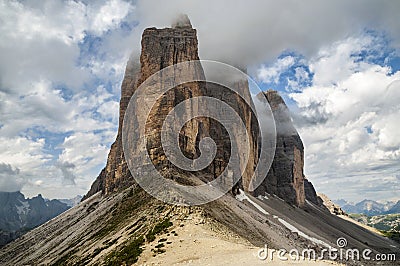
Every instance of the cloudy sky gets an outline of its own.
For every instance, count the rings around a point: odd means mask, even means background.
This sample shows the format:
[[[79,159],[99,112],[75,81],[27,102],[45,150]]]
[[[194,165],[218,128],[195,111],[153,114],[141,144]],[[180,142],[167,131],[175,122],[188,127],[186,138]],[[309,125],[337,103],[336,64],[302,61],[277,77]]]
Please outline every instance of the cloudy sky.
[[[0,1],[0,191],[22,190],[28,197],[40,193],[49,198],[61,198],[84,194],[105,164],[109,148],[116,136],[120,87],[126,62],[130,54],[140,52],[140,37],[144,28],[151,26],[167,27],[178,13],[187,13],[198,33],[201,58],[245,65],[262,88],[279,90],[289,105],[306,149],[305,173],[319,191],[334,199],[343,198],[355,202],[365,198],[379,200],[399,200],[400,187],[400,24],[398,17],[400,2],[396,1],[280,1],[209,1],[155,1],[151,0],[127,1],[120,0],[76,1],[45,0],[41,1]]]

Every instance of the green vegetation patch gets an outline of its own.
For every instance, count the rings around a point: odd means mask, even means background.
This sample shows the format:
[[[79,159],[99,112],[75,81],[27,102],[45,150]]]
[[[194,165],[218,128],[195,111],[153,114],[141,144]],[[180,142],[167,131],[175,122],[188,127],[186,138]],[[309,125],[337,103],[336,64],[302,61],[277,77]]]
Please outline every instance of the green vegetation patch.
[[[389,231],[391,228],[392,227],[384,222],[377,222],[379,223],[372,224],[368,224],[368,225],[373,227],[379,230],[385,231]]]
[[[157,248],[156,249],[152,249],[153,253],[153,256],[154,258],[157,254],[161,254],[166,252],[166,250],[165,249]]]
[[[385,236],[393,240],[398,243],[400,243],[400,232],[394,231],[381,231]]]
[[[173,224],[169,219],[166,219],[161,222],[155,225],[153,229],[149,231],[146,235],[146,240],[149,242],[151,242],[155,240],[156,236],[157,235],[162,232],[164,231]]]
[[[164,247],[164,243],[159,243],[161,244],[158,244],[154,247],[156,248],[160,248]]]
[[[113,266],[121,265],[125,264],[126,265],[130,265],[137,262],[140,255],[143,251],[142,246],[144,242],[144,237],[140,236],[121,249],[120,250],[111,252],[107,257],[105,261],[106,265]]]

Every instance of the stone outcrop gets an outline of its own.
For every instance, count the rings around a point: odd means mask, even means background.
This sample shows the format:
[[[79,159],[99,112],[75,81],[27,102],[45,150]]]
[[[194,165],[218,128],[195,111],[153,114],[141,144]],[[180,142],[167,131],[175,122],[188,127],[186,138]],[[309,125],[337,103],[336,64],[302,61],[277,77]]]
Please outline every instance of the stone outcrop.
[[[106,166],[93,184],[85,199],[99,191],[107,194],[135,183],[124,158],[122,143],[122,126],[125,112],[133,94],[140,85],[152,75],[160,70],[178,63],[199,60],[197,35],[186,15],[181,15],[171,28],[158,29],[150,27],[144,31],[142,37],[142,48],[140,59],[133,57],[129,59],[121,89],[121,94],[118,135],[116,140],[111,147]],[[187,99],[198,96],[208,96],[221,100],[230,105],[241,118],[245,125],[249,136],[250,152],[249,160],[241,179],[235,187],[233,193],[239,188],[248,190],[254,167],[258,162],[260,149],[258,123],[250,108],[239,95],[219,85],[200,82],[193,82],[180,85],[169,91],[156,102],[147,118],[139,110],[129,122],[130,130],[139,130],[145,128],[146,148],[153,164],[166,177],[172,177],[171,173],[179,171],[166,158],[161,142],[161,127],[166,116],[176,105]],[[292,123],[288,109],[283,100],[276,91],[267,91],[265,96],[270,104],[275,118],[277,130],[277,141],[276,152],[272,166],[266,178],[260,186],[252,192],[255,196],[267,193],[275,194],[289,203],[299,206],[303,206],[306,199],[303,169],[304,161],[304,151],[302,142]],[[213,179],[223,171],[227,165],[230,157],[230,141],[236,141],[240,146],[243,141],[239,139],[230,140],[228,133],[219,122],[209,118],[195,118],[186,123],[179,134],[179,146],[184,155],[191,159],[199,157],[199,141],[205,137],[211,137],[215,142],[217,147],[216,156],[211,164],[198,175],[206,180]],[[252,103],[248,81],[234,81],[232,85],[242,92]],[[195,63],[190,66],[189,72],[192,78],[202,78],[204,74],[201,64]],[[201,108],[201,105],[188,108],[189,112],[196,112],[195,108]],[[146,104],[146,98],[135,104]],[[133,150],[132,154],[136,155],[143,151]],[[152,86],[145,89],[152,93]],[[137,121],[146,121],[145,125]],[[140,167],[141,161],[136,163]]]
[[[262,195],[265,193],[274,194],[288,202],[299,206],[303,206],[305,202],[304,177],[303,169],[304,163],[304,148],[300,137],[293,125],[288,108],[277,91],[270,90],[264,93],[271,107],[275,121],[277,138],[275,155],[270,169],[265,180],[255,191],[255,195]]]
[[[307,200],[312,203],[318,206],[324,206],[323,203],[322,199],[319,197],[318,196],[315,189],[310,181],[306,179],[304,179],[304,187],[306,199]]]
[[[330,200],[325,194],[319,193],[317,194],[319,199],[326,208],[327,210],[328,208],[329,212],[335,215],[347,215],[341,208]]]

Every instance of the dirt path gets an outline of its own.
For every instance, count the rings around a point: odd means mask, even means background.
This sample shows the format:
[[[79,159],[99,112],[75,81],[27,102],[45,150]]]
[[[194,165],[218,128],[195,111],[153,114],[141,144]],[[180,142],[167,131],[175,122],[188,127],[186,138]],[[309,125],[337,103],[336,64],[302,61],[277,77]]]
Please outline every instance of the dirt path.
[[[140,258],[137,264],[145,266],[156,265],[199,265],[203,266],[210,265],[230,265],[234,266],[245,265],[271,265],[270,259],[262,260],[258,259],[258,252],[260,248],[254,246],[245,240],[222,229],[213,227],[213,224],[204,223],[199,217],[192,215],[189,219],[184,221],[174,228],[167,234],[161,235],[152,244],[146,244],[145,249]],[[272,264],[301,265],[339,265],[329,261],[281,261],[275,256]],[[158,253],[154,252],[155,246],[161,243],[164,245],[161,249],[165,250],[165,253]]]

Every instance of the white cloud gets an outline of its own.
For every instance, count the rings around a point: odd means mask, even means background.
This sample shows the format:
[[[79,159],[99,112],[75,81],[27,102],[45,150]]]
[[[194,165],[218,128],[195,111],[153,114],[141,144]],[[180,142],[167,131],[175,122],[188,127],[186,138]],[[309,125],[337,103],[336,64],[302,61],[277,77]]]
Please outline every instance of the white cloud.
[[[10,192],[20,191],[22,187],[25,182],[24,178],[20,174],[20,170],[17,168],[12,167],[10,164],[2,163],[0,163],[0,187],[1,191]]]
[[[98,107],[97,112],[99,112],[104,118],[113,122],[114,123],[118,123],[119,115],[119,102],[115,101],[107,101]]]
[[[0,34],[2,41],[0,45],[0,73],[1,77],[0,84],[0,90],[25,93],[29,91],[30,82],[40,79],[46,79],[56,84],[61,84],[75,90],[80,90],[83,85],[90,80],[92,72],[90,67],[76,65],[80,55],[80,45],[88,33],[100,36],[105,32],[117,28],[123,19],[133,10],[133,6],[127,2],[118,0],[112,0],[107,2],[96,1],[89,5],[78,1],[42,1],[38,4],[33,1],[28,1],[24,4],[16,1],[0,1]],[[108,63],[102,58],[103,64]],[[114,43],[121,41],[113,39]],[[123,54],[126,58],[126,50]]]
[[[62,162],[64,163],[60,163],[56,164],[56,168],[57,166],[61,171],[63,179],[63,184],[70,185],[76,185],[75,179],[76,179],[74,172],[76,168],[75,164],[67,162]]]
[[[321,49],[318,54],[313,60],[310,65],[310,69],[315,75],[313,81],[314,85],[319,86],[331,85],[343,80],[353,74],[353,73],[371,69],[371,65],[364,62],[369,58],[362,58],[360,54],[364,51],[373,49],[377,52],[379,52],[378,47],[380,43],[378,38],[368,35],[361,38],[349,38],[345,41],[338,42],[333,46]],[[358,59],[364,59],[357,62]]]
[[[0,28],[1,35],[0,56],[1,89],[14,92],[29,92],[30,81],[45,78],[49,79],[54,82],[63,82],[72,87],[80,87],[87,79],[87,73],[78,68],[75,61],[79,56],[78,42],[83,39],[85,26],[85,6],[81,3],[69,1],[64,4],[60,1],[43,1],[41,8],[33,8],[16,1],[1,1],[0,16],[2,22]]]
[[[14,137],[10,138],[4,137],[0,137],[0,165],[6,166],[6,168],[13,169],[14,173],[8,171],[0,173],[0,191],[14,191],[23,189],[30,185],[39,179],[45,177],[48,181],[54,177],[54,169],[48,164],[51,160],[51,155],[47,154],[45,150],[45,138],[35,139],[30,139],[23,137]]]
[[[140,22],[141,29],[151,26],[164,27],[171,24],[172,20],[180,13],[187,13],[194,27],[198,29],[200,58],[231,62],[241,65],[257,64],[270,61],[284,50],[295,50],[307,56],[313,55],[323,46],[360,32],[367,28],[386,31],[398,41],[400,37],[400,27],[395,10],[399,10],[400,2],[396,1],[384,1],[377,2],[372,0],[364,1],[357,0],[353,1],[340,0],[329,2],[314,0],[303,2],[290,0],[274,1],[268,1],[252,0],[237,2],[233,5],[231,0],[218,0],[211,2],[196,0],[191,1],[179,0],[161,1],[155,0],[138,0],[136,6],[136,14]]]
[[[66,197],[85,193],[93,179],[97,176],[100,165],[105,163],[107,150],[116,133],[118,117],[118,107],[116,99],[119,95],[119,86],[129,52],[123,33],[116,33],[122,21],[127,19],[134,9],[131,3],[119,0],[82,2],[83,1],[0,1],[0,36],[2,40],[0,44],[0,162],[19,170],[19,175],[23,177],[17,186],[30,196],[38,193],[39,187],[42,194],[49,197],[59,197],[61,187]],[[79,158],[72,158],[81,147],[85,147],[84,143],[76,141],[72,143],[78,147],[61,145],[64,137],[80,136],[91,145],[87,150],[96,154]],[[1,183],[0,190],[6,189],[5,184]],[[117,49],[122,45],[125,49]],[[84,161],[90,165],[85,166]]]
[[[51,158],[43,151],[45,143],[44,138],[34,140],[21,137],[8,138],[0,137],[0,162],[12,165],[13,166],[19,168],[21,172],[25,169],[30,169],[39,168]]]
[[[297,67],[295,70],[295,77],[298,81],[303,82],[309,79],[309,75],[307,71],[302,67]]]
[[[94,18],[92,22],[91,29],[98,34],[105,32],[110,29],[116,28],[127,15],[133,8],[128,2],[117,0],[108,1],[98,9],[92,10]]]
[[[42,8],[37,8],[15,1],[1,1],[1,13],[4,23],[2,27],[3,34],[16,39],[22,36],[27,40],[31,40],[39,37],[44,40],[55,39],[59,39],[65,43],[68,44],[82,40],[86,22],[86,7],[83,3],[74,1],[68,1],[64,2],[58,1],[42,1]]]
[[[394,178],[394,173],[399,170],[398,162],[400,158],[400,125],[395,121],[400,121],[400,71],[392,74],[390,68],[361,60],[358,55],[363,51],[367,50],[373,54],[376,47],[372,45],[370,36],[363,36],[359,38],[349,38],[324,49],[314,58],[310,60],[310,69],[313,73],[313,84],[299,92],[291,93],[290,97],[295,101],[300,109],[300,114],[296,115],[300,132],[306,147],[306,174],[322,189],[326,189],[327,194],[337,197],[337,193],[335,186],[323,185],[320,181],[346,184],[344,180],[350,176],[368,189],[371,196],[377,198],[386,196],[381,190],[378,194],[380,183],[370,184],[372,176],[376,178]],[[363,187],[343,185],[341,193],[353,192],[351,197],[357,198]],[[387,187],[387,194],[394,193],[399,186]],[[314,120],[314,123],[304,123],[304,116],[310,121]]]
[[[0,135],[11,137],[20,133],[29,128],[38,127],[51,132],[88,131],[110,129],[115,129],[115,119],[111,115],[111,111],[118,115],[118,109],[112,96],[103,86],[99,86],[93,93],[83,92],[75,94],[71,100],[67,101],[62,97],[61,91],[56,88],[52,88],[52,84],[48,81],[42,80],[32,85],[31,90],[27,95],[7,95],[0,92],[0,96],[4,97],[3,107],[0,111],[2,118],[3,127],[0,128]],[[94,117],[94,110],[99,110],[100,117]]]
[[[35,91],[19,100],[12,98],[5,98],[4,107],[0,112],[4,124],[0,129],[1,136],[0,141],[0,162],[8,163],[18,167],[27,177],[22,185],[25,185],[24,190],[30,190],[29,186],[35,185],[34,179],[42,177],[46,186],[58,187],[62,183],[68,185],[76,184],[80,186],[84,183],[87,188],[97,175],[101,164],[105,163],[109,146],[115,137],[118,118],[118,103],[114,101],[111,94],[106,91],[101,85],[94,94],[88,95],[84,93],[77,94],[68,102],[61,97],[60,91],[52,89],[49,82],[42,81],[35,85]],[[53,147],[49,150],[45,144],[46,135],[36,140],[30,138],[31,133],[26,130],[31,128],[38,129],[50,136],[54,133],[71,135],[65,139],[64,144],[58,147],[54,147],[55,143],[50,143]],[[61,149],[61,155],[53,155],[54,150]],[[23,132],[27,136],[14,137]],[[75,188],[70,188],[72,194]],[[81,189],[79,193],[84,193]]]
[[[265,83],[278,83],[281,73],[287,70],[294,65],[296,59],[292,56],[287,56],[277,60],[272,66],[261,65],[261,66],[258,71],[257,76],[259,80]]]
[[[85,133],[82,132],[74,134],[65,138],[63,143],[59,146],[62,148],[62,152],[59,157],[59,161],[61,165],[74,166],[67,169],[68,170],[66,180],[73,180],[80,184],[81,187],[88,188],[94,179],[105,165],[105,160],[109,151],[109,146],[102,143],[111,143],[115,138],[115,133],[108,131],[101,134],[95,134],[91,132]],[[71,175],[70,170],[73,170],[73,178]]]

